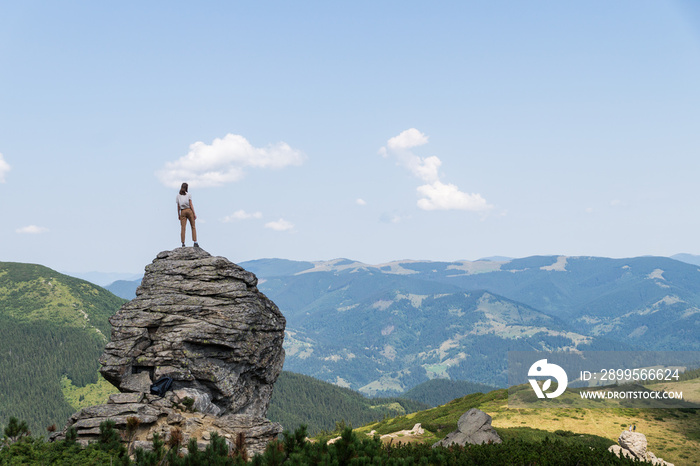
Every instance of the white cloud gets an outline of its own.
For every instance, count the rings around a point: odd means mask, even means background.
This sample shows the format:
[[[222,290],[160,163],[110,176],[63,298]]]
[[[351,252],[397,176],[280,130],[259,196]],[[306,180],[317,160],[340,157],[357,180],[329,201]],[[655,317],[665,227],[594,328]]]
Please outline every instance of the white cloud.
[[[439,178],[438,170],[442,163],[438,157],[434,156],[422,158],[413,155],[408,161],[408,167],[414,175],[426,182],[436,182]]]
[[[412,153],[409,149],[426,144],[428,141],[428,137],[416,129],[411,128],[388,140],[386,147],[382,147],[379,151],[381,155],[386,157],[390,155],[395,156],[399,164],[405,167],[415,176],[426,182],[433,182],[438,180],[438,172],[441,162],[439,158],[434,156],[422,158]]]
[[[5,181],[5,174],[11,170],[11,166],[4,160],[4,157],[2,153],[0,153],[0,183],[4,183]]]
[[[266,223],[264,227],[277,231],[288,231],[292,230],[295,226],[291,223],[281,218],[279,220]]]
[[[367,202],[363,199],[360,198],[356,199],[356,204],[362,206],[363,206],[367,205]]]
[[[487,203],[485,199],[478,193],[471,194],[462,192],[454,184],[446,184],[436,181],[432,183],[420,186],[416,189],[424,197],[417,202],[418,207],[424,210],[457,210],[480,211],[486,211],[493,207]]]
[[[226,223],[235,221],[251,219],[251,218],[258,219],[262,218],[262,213],[260,212],[249,213],[241,209],[228,216],[225,217],[221,220]]]
[[[428,137],[424,134],[414,128],[411,128],[402,132],[398,135],[389,139],[387,143],[388,148],[392,150],[397,150],[408,149],[426,144],[428,141]]]
[[[428,137],[415,128],[411,128],[388,140],[387,146],[380,149],[379,153],[384,156],[393,155],[397,160],[398,164],[406,168],[415,176],[427,184],[419,186],[417,190],[421,197],[417,202],[417,206],[424,210],[462,210],[482,212],[492,208],[480,194],[462,192],[455,184],[446,184],[441,182],[439,172],[442,162],[437,156],[419,157],[408,149],[428,143]]]
[[[386,223],[398,224],[399,223],[405,218],[401,216],[401,215],[393,213],[385,213],[380,216],[380,221]]]
[[[24,227],[18,228],[14,231],[19,234],[37,234],[44,233],[49,231],[48,228],[36,226],[37,225],[29,225]]]
[[[180,186],[182,182],[187,182],[192,186],[201,187],[218,186],[239,180],[244,176],[246,168],[280,169],[292,165],[301,165],[306,158],[302,152],[291,148],[288,144],[281,142],[261,148],[254,147],[241,135],[228,134],[222,138],[217,138],[210,145],[200,141],[191,144],[189,152],[175,161],[166,163],[165,167],[155,174],[165,186],[176,188]]]

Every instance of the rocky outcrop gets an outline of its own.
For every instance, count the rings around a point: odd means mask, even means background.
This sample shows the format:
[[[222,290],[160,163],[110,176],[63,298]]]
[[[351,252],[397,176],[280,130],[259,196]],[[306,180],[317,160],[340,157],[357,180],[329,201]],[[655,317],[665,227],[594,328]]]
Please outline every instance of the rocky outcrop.
[[[443,439],[435,443],[432,447],[442,446],[446,447],[455,444],[463,446],[467,444],[502,443],[502,440],[495,430],[491,425],[492,419],[490,415],[476,408],[472,408],[459,417],[457,430],[450,433]]]
[[[71,417],[67,426],[77,428],[79,440],[90,441],[99,433],[99,423],[107,419],[115,420],[117,427],[125,425],[127,417],[137,417],[140,422],[138,441],[143,442],[156,431],[166,432],[175,426],[187,436],[203,434],[202,426],[232,437],[243,431],[249,452],[255,452],[281,431],[281,426],[265,419],[273,388],[284,362],[283,344],[285,319],[275,304],[258,291],[256,276],[222,257],[214,257],[199,248],[179,248],[160,253],[146,269],[135,299],[127,303],[111,318],[112,336],[100,360],[102,375],[123,393],[111,396],[109,404],[82,409]],[[172,377],[172,389],[162,399],[149,394],[150,385],[161,377]]]
[[[647,440],[645,435],[639,432],[634,432],[627,430],[622,432],[618,438],[619,445],[611,445],[608,450],[614,453],[619,457],[626,457],[644,462],[648,462],[654,465],[663,466],[673,466],[673,464],[656,457],[652,452],[647,450]]]
[[[100,361],[102,376],[123,391],[143,391],[144,384],[164,376],[173,377],[173,389],[188,387],[208,393],[213,403],[225,413],[265,416],[274,384],[282,368],[284,357],[283,344],[285,320],[277,307],[256,288],[256,276],[222,257],[213,257],[200,248],[179,248],[161,253],[146,267],[141,286],[137,290],[137,298],[124,305],[111,319],[112,336]]]

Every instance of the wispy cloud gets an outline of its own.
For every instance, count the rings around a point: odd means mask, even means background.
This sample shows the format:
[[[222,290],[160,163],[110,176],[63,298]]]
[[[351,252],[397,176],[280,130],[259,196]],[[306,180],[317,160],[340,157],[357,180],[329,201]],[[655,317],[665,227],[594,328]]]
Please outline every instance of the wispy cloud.
[[[419,208],[425,210],[463,210],[479,212],[484,212],[493,208],[479,193],[466,193],[462,191],[454,184],[447,184],[440,181],[440,169],[442,162],[437,156],[421,157],[414,154],[410,149],[427,144],[429,140],[427,136],[413,127],[389,139],[386,146],[381,148],[379,152],[382,156],[387,157],[393,156],[399,164],[407,169],[415,176],[426,184],[417,187],[417,191],[421,198],[416,202]]]
[[[5,175],[11,170],[11,166],[4,160],[4,157],[2,153],[0,153],[0,183],[4,183],[5,181]]]
[[[217,186],[237,181],[243,177],[247,168],[278,169],[293,165],[299,165],[304,162],[305,156],[301,151],[291,148],[287,143],[281,142],[260,148],[254,147],[247,139],[240,135],[228,134],[222,138],[217,138],[210,145],[200,141],[191,144],[189,152],[175,161],[166,163],[164,168],[155,174],[165,186],[176,188],[183,182],[188,182],[191,186],[202,187]]]
[[[624,208],[628,207],[628,203],[626,201],[618,199],[614,199],[609,202],[611,207],[616,208]]]
[[[386,147],[382,147],[378,152],[385,157],[393,156],[397,159],[398,163],[408,169],[413,175],[426,182],[432,182],[438,180],[438,172],[441,162],[439,158],[434,156],[425,158],[422,158],[412,153],[409,149],[427,144],[428,142],[428,137],[416,129],[411,128],[388,140]]]
[[[424,210],[455,210],[484,211],[492,208],[481,195],[477,193],[467,193],[460,191],[454,184],[445,184],[439,181],[433,183],[420,186],[417,189],[420,194],[425,196],[417,201],[418,207]]]
[[[265,228],[268,228],[277,231],[291,231],[295,226],[291,223],[281,218],[276,221],[272,221],[265,224]]]
[[[363,206],[367,205],[367,203],[364,199],[360,198],[359,198],[355,201],[357,205]]]
[[[263,215],[261,212],[256,212],[250,213],[243,210],[238,210],[232,214],[221,219],[222,221],[226,223],[243,220],[252,219],[261,219]]]
[[[407,216],[403,216],[399,214],[395,213],[383,213],[380,217],[380,221],[384,223],[389,223],[396,224],[400,223],[404,220],[410,218]]]
[[[15,231],[19,234],[39,234],[44,233],[49,231],[49,229],[47,228],[34,225],[30,225],[19,228],[18,227]]]

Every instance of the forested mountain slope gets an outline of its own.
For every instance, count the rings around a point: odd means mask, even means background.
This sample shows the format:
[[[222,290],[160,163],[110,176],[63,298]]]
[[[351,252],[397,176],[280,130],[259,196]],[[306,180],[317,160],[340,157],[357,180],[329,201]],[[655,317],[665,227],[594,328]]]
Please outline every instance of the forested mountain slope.
[[[278,304],[288,320],[286,368],[371,394],[399,392],[437,376],[503,386],[506,351],[539,349],[654,350],[700,349],[700,270],[694,265],[663,257],[616,259],[592,257],[537,256],[501,261],[398,261],[375,266],[345,259],[321,262],[298,262],[270,259],[242,263],[260,277],[260,289]]]
[[[452,380],[440,378],[436,378],[418,385],[403,393],[400,397],[410,399],[425,403],[432,407],[442,405],[456,398],[460,398],[467,395],[475,393],[487,393],[493,391],[495,387],[477,383],[461,380]]]
[[[98,359],[110,334],[109,318],[125,301],[89,282],[64,275],[40,265],[0,262],[0,424],[4,425],[11,415],[27,421],[33,433],[42,435],[49,424],[63,425],[74,410],[64,399],[60,383],[62,376],[67,376],[75,385],[82,386],[96,381],[98,376]]]
[[[333,431],[339,421],[348,425],[358,426],[382,419],[410,413],[430,407],[425,403],[405,398],[374,398],[370,399],[355,391],[318,380],[308,376],[291,372],[283,371],[276,382],[268,413],[268,418],[283,425],[285,429],[292,431],[304,423],[312,435],[324,430]]]

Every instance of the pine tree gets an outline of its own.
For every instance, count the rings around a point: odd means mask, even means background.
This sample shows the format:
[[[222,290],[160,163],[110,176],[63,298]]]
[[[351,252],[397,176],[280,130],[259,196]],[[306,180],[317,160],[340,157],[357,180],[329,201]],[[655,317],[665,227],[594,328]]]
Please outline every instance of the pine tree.
[[[29,436],[30,434],[26,421],[20,421],[15,417],[11,417],[7,425],[4,430],[4,439],[5,443],[10,444],[14,443],[20,440],[22,437]]]

